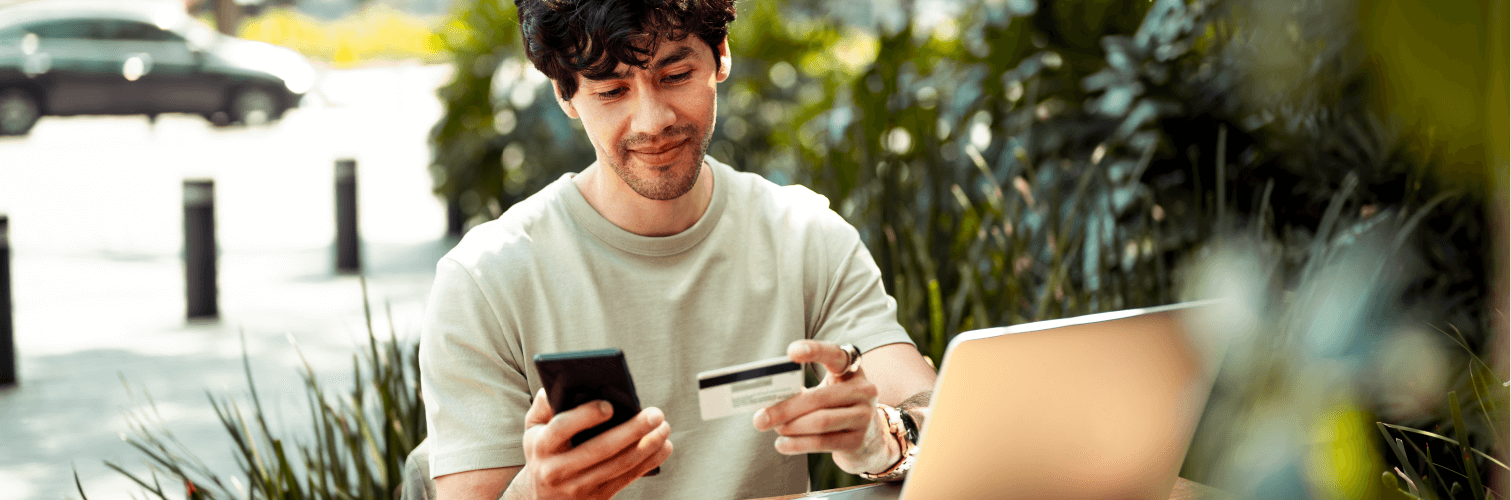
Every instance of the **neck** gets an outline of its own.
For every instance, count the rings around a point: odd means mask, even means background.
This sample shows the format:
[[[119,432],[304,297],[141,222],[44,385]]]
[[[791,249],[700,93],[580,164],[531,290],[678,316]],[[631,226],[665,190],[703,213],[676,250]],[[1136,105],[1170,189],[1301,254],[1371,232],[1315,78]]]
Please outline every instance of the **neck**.
[[[590,206],[609,221],[622,229],[641,236],[668,236],[680,233],[692,227],[702,216],[711,202],[714,182],[712,168],[705,160],[700,166],[701,171],[692,189],[678,198],[663,201],[648,199],[635,192],[615,174],[602,166],[601,162],[594,164],[573,178],[574,183]]]

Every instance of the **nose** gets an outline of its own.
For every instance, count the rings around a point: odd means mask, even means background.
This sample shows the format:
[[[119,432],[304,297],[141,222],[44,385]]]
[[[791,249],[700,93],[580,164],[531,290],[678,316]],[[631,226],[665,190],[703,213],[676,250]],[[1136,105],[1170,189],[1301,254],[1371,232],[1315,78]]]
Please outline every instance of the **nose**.
[[[651,86],[650,90],[635,93],[637,101],[631,125],[631,132],[638,135],[643,134],[648,137],[656,137],[675,123],[675,113],[671,105],[667,101],[669,96]]]

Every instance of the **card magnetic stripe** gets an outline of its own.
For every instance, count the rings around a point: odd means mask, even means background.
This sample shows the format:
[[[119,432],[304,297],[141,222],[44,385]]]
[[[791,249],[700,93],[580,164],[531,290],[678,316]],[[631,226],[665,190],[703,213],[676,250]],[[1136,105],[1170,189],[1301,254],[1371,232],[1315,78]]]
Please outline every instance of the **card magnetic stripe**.
[[[703,389],[766,376],[801,370],[801,365],[791,362],[756,368],[739,372],[699,380],[699,388]]]

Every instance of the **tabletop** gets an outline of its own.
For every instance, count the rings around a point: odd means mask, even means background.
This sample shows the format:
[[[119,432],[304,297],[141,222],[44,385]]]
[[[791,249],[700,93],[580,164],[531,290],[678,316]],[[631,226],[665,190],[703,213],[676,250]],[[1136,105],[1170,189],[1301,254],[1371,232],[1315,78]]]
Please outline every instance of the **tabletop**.
[[[1227,498],[1220,490],[1178,477],[1176,483],[1168,500],[1215,500]],[[783,496],[762,498],[756,500],[791,500],[825,495],[833,492],[862,487],[870,485],[859,485],[849,487]]]

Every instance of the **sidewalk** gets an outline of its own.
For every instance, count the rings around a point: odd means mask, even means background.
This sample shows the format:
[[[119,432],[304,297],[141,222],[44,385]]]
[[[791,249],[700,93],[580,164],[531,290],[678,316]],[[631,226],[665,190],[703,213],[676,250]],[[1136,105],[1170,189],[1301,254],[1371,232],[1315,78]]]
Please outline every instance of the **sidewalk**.
[[[103,465],[105,459],[144,474],[143,455],[120,439],[129,430],[123,415],[151,396],[166,428],[224,477],[239,474],[229,439],[207,399],[206,392],[248,402],[240,336],[244,332],[259,394],[275,432],[286,424],[296,436],[309,423],[299,357],[287,339],[291,335],[331,393],[342,395],[351,383],[352,356],[368,341],[358,278],[334,273],[334,161],[347,156],[357,158],[359,224],[376,332],[385,339],[393,328],[401,340],[415,341],[436,261],[454,242],[444,239],[444,205],[430,193],[428,132],[442,112],[434,91],[450,77],[449,66],[411,66],[334,71],[322,75],[322,94],[269,127],[216,129],[197,116],[165,115],[152,125],[142,117],[45,117],[28,136],[0,138],[0,213],[9,214],[19,386],[0,390],[0,500],[79,498],[73,479],[75,466],[89,499],[141,498],[142,489]],[[213,322],[185,321],[182,183],[188,176],[215,178],[221,318]],[[386,320],[385,302],[392,305],[393,325]]]

